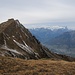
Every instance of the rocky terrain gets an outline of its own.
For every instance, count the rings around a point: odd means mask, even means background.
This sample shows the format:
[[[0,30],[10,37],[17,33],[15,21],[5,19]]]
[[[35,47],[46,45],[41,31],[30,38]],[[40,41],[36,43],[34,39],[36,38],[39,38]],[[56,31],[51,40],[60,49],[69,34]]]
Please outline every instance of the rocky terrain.
[[[32,35],[28,30],[29,29],[27,29],[21,24],[20,23],[18,20],[10,19],[8,21],[1,24],[0,25],[0,55],[2,56],[6,56],[17,57],[27,59],[36,59],[45,57],[49,57],[48,56],[45,52],[44,50],[49,50],[47,48],[43,47],[37,39],[33,36]]]
[[[74,75],[75,73],[75,58],[74,58],[67,56],[59,54],[53,53],[47,48],[42,45],[29,31],[29,30],[24,27],[18,20],[10,19],[9,20],[0,24],[0,75]],[[34,60],[37,59],[39,60]]]
[[[47,47],[42,46],[40,42],[35,38],[36,37],[32,35],[29,31],[29,30],[24,27],[18,20],[10,19],[9,20],[0,24],[0,56],[12,57],[26,59],[35,59],[46,58],[61,59],[70,61],[74,61],[75,59],[67,56],[61,55],[60,55],[53,53],[46,48]]]

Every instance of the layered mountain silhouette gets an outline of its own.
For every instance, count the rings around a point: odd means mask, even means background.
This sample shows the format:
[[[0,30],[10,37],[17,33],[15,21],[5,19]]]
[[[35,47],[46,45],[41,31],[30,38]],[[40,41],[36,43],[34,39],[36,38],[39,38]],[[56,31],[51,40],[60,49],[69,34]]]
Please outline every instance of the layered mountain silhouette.
[[[54,38],[47,43],[51,46],[49,47],[52,47],[52,49],[55,49],[53,50],[62,54],[65,54],[70,56],[75,57],[75,31],[68,31],[70,32],[66,32],[59,36]]]
[[[75,31],[73,30],[69,30],[66,26],[65,28],[61,28],[52,30],[50,29],[44,28],[40,28],[30,29],[30,32],[38,38],[38,41],[39,39],[42,43],[43,44],[47,47],[53,52],[60,54],[69,55],[67,56],[75,57]]]
[[[75,59],[67,56],[61,55],[60,55],[53,53],[46,48],[47,47],[42,46],[40,42],[35,38],[36,37],[32,35],[29,31],[29,30],[24,27],[18,20],[10,19],[9,20],[0,24],[0,56],[14,57],[26,59],[33,59],[48,58],[53,58],[58,59],[71,60],[69,61],[75,60]]]
[[[37,28],[29,29],[31,33],[35,36],[36,36],[37,39],[43,44],[48,45],[48,42],[51,42],[49,41],[56,37],[64,33],[65,32],[69,31],[70,30],[66,27],[62,28],[64,27],[62,27],[57,29],[44,28]]]

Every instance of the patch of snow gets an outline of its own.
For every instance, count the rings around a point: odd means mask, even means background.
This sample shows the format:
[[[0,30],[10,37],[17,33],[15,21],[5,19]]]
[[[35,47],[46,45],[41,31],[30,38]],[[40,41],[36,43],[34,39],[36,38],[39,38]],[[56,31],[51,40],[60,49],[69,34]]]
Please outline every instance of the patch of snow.
[[[29,28],[30,29],[34,30],[37,29],[37,30],[41,28],[46,29],[55,30],[62,29],[66,29],[68,27],[64,26],[54,25],[49,26],[51,25],[46,25],[44,26],[45,25],[41,26]]]
[[[20,48],[31,54],[33,54],[33,50],[25,43],[25,45],[21,44],[15,40],[13,40]]]
[[[14,49],[11,49],[6,46],[2,46],[1,48],[6,50],[19,54],[23,55],[21,53]]]
[[[48,29],[55,30],[62,29],[66,29],[66,27],[64,26],[54,26],[46,28]]]
[[[37,53],[35,53],[35,57],[38,59],[39,54]]]
[[[11,49],[7,47],[7,45],[6,41],[5,36],[3,36],[4,38],[4,46],[3,46],[0,48],[5,49],[12,52],[19,54],[22,54],[16,50]],[[4,32],[3,34],[5,35]]]
[[[10,38],[11,37],[7,37],[8,41]]]
[[[11,53],[15,58],[16,56],[12,51]]]
[[[20,23],[17,19],[16,21],[19,26],[20,24]]]
[[[11,36],[14,38],[16,36]]]
[[[38,52],[37,54],[36,52],[35,55],[39,56]]]
[[[22,28],[23,29],[24,28],[22,24],[17,20],[16,19],[17,26]]]
[[[28,47],[28,45],[24,42],[26,41],[23,41],[24,45]]]
[[[25,35],[29,38],[27,34],[25,32]]]

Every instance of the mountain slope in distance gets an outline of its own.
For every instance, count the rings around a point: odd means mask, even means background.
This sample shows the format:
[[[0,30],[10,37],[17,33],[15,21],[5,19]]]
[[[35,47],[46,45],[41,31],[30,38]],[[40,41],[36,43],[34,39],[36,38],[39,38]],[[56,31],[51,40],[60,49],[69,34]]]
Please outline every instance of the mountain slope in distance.
[[[73,57],[75,57],[75,31],[71,30],[69,30],[66,26],[65,28],[61,27],[58,29],[51,30],[50,28],[38,28],[30,29],[30,32],[37,37],[38,41],[39,39],[41,43],[47,47],[53,52],[60,54],[67,55]]]
[[[63,54],[69,55],[70,56],[75,57],[75,31],[68,31],[70,32],[66,32],[61,35],[57,37],[56,37],[48,42],[48,46],[53,49],[53,51]]]
[[[43,44],[47,44],[47,42],[56,37],[64,33],[65,32],[69,31],[70,30],[66,27],[62,28],[64,27],[60,27],[57,29],[56,27],[55,29],[51,28],[52,29],[48,28],[39,28],[29,29],[31,33],[35,36],[36,36],[37,39]]]

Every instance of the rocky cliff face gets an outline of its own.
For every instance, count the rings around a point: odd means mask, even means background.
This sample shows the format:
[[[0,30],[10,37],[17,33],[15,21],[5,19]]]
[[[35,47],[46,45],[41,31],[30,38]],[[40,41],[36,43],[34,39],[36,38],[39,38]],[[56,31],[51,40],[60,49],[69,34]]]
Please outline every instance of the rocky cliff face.
[[[52,53],[46,48],[40,44],[40,43],[29,31],[29,30],[24,27],[18,20],[10,19],[8,21],[1,24],[0,25],[0,56],[6,56],[15,57],[27,59],[32,59],[47,58],[58,58],[56,59],[60,58],[58,59],[63,59],[63,57],[59,55]]]

